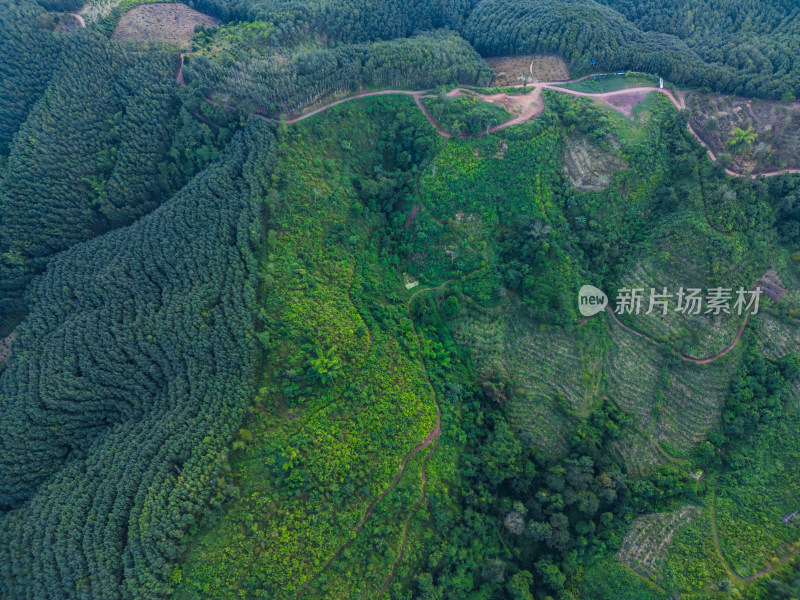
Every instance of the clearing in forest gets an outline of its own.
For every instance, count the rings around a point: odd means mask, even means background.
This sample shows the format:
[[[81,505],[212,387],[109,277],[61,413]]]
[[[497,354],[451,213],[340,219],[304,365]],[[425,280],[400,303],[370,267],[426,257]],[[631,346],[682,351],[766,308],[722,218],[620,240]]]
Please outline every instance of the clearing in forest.
[[[624,92],[625,91],[604,98],[604,101],[612,108],[629,118],[634,118],[634,108],[642,102],[653,91],[640,91]]]
[[[125,14],[121,19],[112,36],[113,40],[132,40],[142,42],[148,42],[159,41],[179,46],[182,50],[188,50],[191,46],[195,26],[200,25],[213,26],[219,23],[217,19],[194,10],[183,4],[177,3],[167,4],[149,4],[137,6]]]
[[[626,168],[627,162],[613,153],[622,147],[616,139],[610,139],[608,143],[609,148],[603,149],[584,136],[572,136],[566,140],[563,157],[563,169],[571,184],[575,188],[582,191],[603,189],[608,186],[614,173]]]
[[[652,75],[637,73],[623,73],[621,74],[602,74],[568,83],[558,86],[566,89],[586,93],[605,93],[623,90],[628,88],[645,87],[657,87],[659,84],[659,78]]]
[[[81,27],[81,24],[76,16],[68,12],[47,12],[42,20],[42,26],[59,33],[63,33],[77,29]]]
[[[531,82],[550,81],[566,81],[571,77],[566,64],[561,58],[553,56],[520,55],[488,58],[486,62],[496,73],[495,84],[499,86],[517,85]]]
[[[87,23],[92,22],[97,22],[110,15],[113,9],[122,4],[124,0],[88,0],[79,12],[85,19]]]
[[[781,168],[800,168],[800,102],[787,103],[722,95],[714,93],[701,93],[687,90],[685,97],[686,106],[690,111],[690,125],[716,154],[729,154],[732,158],[732,169],[737,172],[751,171],[755,173],[773,171]],[[744,139],[741,144],[731,147],[726,143],[733,138],[735,128],[746,131],[751,127],[754,135],[751,139]]]
[[[630,567],[635,571],[652,579],[656,578],[666,557],[667,551],[675,533],[699,516],[702,511],[697,506],[686,505],[672,512],[666,513],[655,513],[641,516],[634,521],[625,537],[618,555],[619,560]]]

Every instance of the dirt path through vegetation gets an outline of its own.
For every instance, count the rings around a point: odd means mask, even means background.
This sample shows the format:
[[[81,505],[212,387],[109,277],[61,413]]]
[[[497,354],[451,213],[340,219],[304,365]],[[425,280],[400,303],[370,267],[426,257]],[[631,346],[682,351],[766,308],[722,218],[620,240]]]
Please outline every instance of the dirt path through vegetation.
[[[433,448],[424,461],[421,474],[422,480],[422,488],[420,498],[413,508],[405,529],[400,553],[390,575],[384,584],[381,596],[393,577],[405,547],[408,531],[412,519],[425,496],[426,472],[427,463],[435,451],[441,432],[441,409],[436,396],[435,390],[426,370],[426,378],[432,391],[437,413],[436,424],[420,444],[410,451],[403,459],[398,473],[393,481],[369,506],[364,516],[354,531],[354,536],[340,548],[318,573],[311,578],[297,595],[299,600],[319,577],[327,571],[330,567],[355,540],[372,514],[375,506],[389,494],[399,483],[409,459],[417,453],[433,444]],[[410,297],[407,306],[411,318],[411,301],[422,292],[443,289],[450,279],[439,286],[423,289],[416,292]],[[412,318],[412,327],[419,346],[422,351],[422,344]]]
[[[796,556],[797,552],[790,552],[778,558],[777,562],[771,562],[769,565],[747,577],[744,577],[738,574],[724,555],[719,539],[719,535],[716,514],[717,489],[714,489],[712,498],[711,517],[712,541],[725,569],[732,578],[740,582],[749,583],[772,572],[776,568],[783,566]]]
[[[425,496],[425,489],[427,480],[426,475],[426,471],[427,463],[435,451],[438,445],[438,438],[426,458],[425,458],[421,474],[422,480],[422,484],[420,496],[413,508],[404,529],[403,538],[397,558],[393,565],[392,570],[383,585],[381,591],[379,598],[383,598],[390,583],[394,577],[403,557],[407,541],[409,530],[413,519],[418,509],[424,500]]]
[[[675,95],[668,89],[654,86],[642,86],[601,93],[582,92],[561,87],[566,84],[579,82],[602,74],[592,74],[568,81],[546,82],[506,87],[532,87],[531,93],[520,95],[531,97],[519,115],[504,123],[500,124],[472,137],[479,137],[508,127],[526,122],[542,113],[545,107],[541,97],[543,90],[552,90],[576,96],[592,98],[608,101],[612,98],[624,100],[628,96],[636,96],[644,93],[657,92],[665,94],[679,111],[685,108],[685,98],[679,90]],[[434,97],[428,90],[416,91],[390,89],[360,93],[331,102],[306,113],[284,120],[288,124],[296,123],[340,104],[365,97],[384,95],[408,95],[413,97],[416,104],[431,124],[443,138],[452,138],[451,134],[443,130],[430,114],[421,102],[422,97]],[[793,173],[800,173],[800,169],[784,169],[776,171],[753,174],[738,173],[726,168],[726,174],[735,177],[749,177],[754,179],[759,176],[770,177]],[[456,88],[446,94],[449,98],[465,93],[477,96],[486,102],[491,102],[503,94],[487,96],[461,88]],[[717,156],[687,122],[687,129],[707,151],[709,157],[713,162],[717,162]],[[176,80],[179,85],[186,85],[182,72],[185,53],[182,53]],[[275,120],[275,118],[257,114],[258,117],[268,120]],[[205,100],[216,105],[220,105],[210,98]],[[230,106],[222,104],[225,108],[235,108]]]
[[[710,357],[702,359],[688,356],[682,353],[678,353],[682,360],[699,364],[707,364],[713,362],[732,351],[738,344],[746,326],[753,307],[750,307],[747,312],[744,320],[731,344],[725,349],[718,353]],[[607,306],[605,310],[608,312],[616,323],[626,330],[635,335],[643,338],[656,345],[661,344],[647,335],[636,330],[622,322],[617,316],[611,307]]]
[[[713,492],[710,517],[712,534],[712,542],[716,550],[724,568],[730,577],[741,582],[746,580],[736,572],[729,563],[722,550],[719,540],[718,530],[716,516],[716,502],[717,492],[715,488]]]

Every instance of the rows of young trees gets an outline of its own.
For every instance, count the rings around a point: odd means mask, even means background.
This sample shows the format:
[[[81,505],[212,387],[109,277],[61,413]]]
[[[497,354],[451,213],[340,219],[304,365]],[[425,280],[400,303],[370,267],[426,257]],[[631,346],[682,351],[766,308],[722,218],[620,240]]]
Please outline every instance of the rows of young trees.
[[[592,0],[581,0],[577,2],[528,0],[521,3],[511,3],[504,0],[484,0],[472,12],[462,33],[482,55],[496,55],[534,53],[556,54],[565,59],[573,72],[588,71],[593,60],[599,70],[614,70],[627,69],[661,74],[674,81],[698,85],[710,82],[720,74],[708,65],[680,39],[663,34],[643,32],[615,11]]]
[[[81,9],[87,1],[85,0],[36,0],[38,4],[47,10],[52,11],[57,11],[61,12],[68,11],[77,11]]]
[[[3,59],[0,63],[0,153],[0,166],[4,162],[13,136],[26,117],[31,107],[45,90],[50,80],[62,46],[62,37],[41,27],[42,11],[34,4],[26,2],[5,2],[0,5],[0,23],[6,24],[0,28],[0,55]]]
[[[194,0],[193,7],[225,20],[269,20],[275,24],[276,38],[282,43],[311,34],[323,34],[330,45],[409,36],[412,32],[446,26],[465,37],[483,55],[550,53],[561,55],[575,72],[585,72],[592,65],[604,70],[636,70],[660,74],[676,82],[713,88],[719,91],[776,98],[786,94],[800,96],[800,72],[797,68],[799,9],[787,0],[777,3],[742,3],[693,0],[668,11],[660,1],[634,2],[627,0],[528,0],[521,2],[505,0],[448,0],[440,2],[386,0],[377,6],[357,0],[318,3],[269,0],[237,0],[231,3],[218,0]]]
[[[248,42],[241,50],[235,44],[206,54],[187,57],[184,68],[184,79],[194,86],[196,95],[222,93],[236,99],[243,108],[273,114],[295,110],[324,96],[356,89],[363,85],[380,87],[423,88],[454,81],[485,86],[492,81],[493,73],[468,44],[455,34],[436,32],[413,37],[369,44],[353,44],[298,51],[288,62],[276,52],[287,53],[287,48],[271,49],[265,45],[251,49]],[[236,34],[224,27],[221,38]],[[213,46],[215,38],[208,39],[201,33],[209,47]],[[250,25],[242,25],[247,31]]]
[[[50,257],[71,245],[152,210],[160,199],[157,187],[158,160],[169,142],[165,120],[179,109],[168,82],[172,66],[169,54],[160,52],[128,53],[108,44],[105,40],[86,35],[67,39],[58,72],[17,133],[3,177],[0,205],[0,246],[4,255],[3,278],[27,281],[32,273],[40,272]]]
[[[195,178],[172,199],[134,224],[74,247],[51,260],[45,273],[32,285],[30,314],[17,329],[13,357],[0,385],[0,598],[150,598],[168,595],[171,566],[179,555],[181,537],[208,501],[216,476],[246,407],[251,400],[258,352],[254,332],[257,273],[255,253],[261,242],[260,200],[267,191],[261,185],[275,158],[274,126],[255,121],[232,142],[224,158]],[[250,166],[261,165],[257,175]]]
[[[800,7],[790,0],[738,2],[731,0],[695,0],[668,6],[657,0],[634,1],[628,0],[599,0],[616,10],[644,31],[664,33],[678,37],[707,62],[726,67],[719,68],[714,78],[705,84],[713,88],[730,87],[732,91],[747,95],[777,97],[787,93],[796,96],[800,91],[800,65],[797,58],[800,51]],[[731,70],[733,79],[726,80]]]
[[[225,21],[270,21],[275,24],[277,38],[282,43],[311,34],[323,34],[331,45],[379,40],[385,40],[409,36],[417,32],[445,27],[458,31],[476,0],[383,0],[377,4],[363,0],[340,0],[322,3],[305,0],[189,0],[186,4]]]
[[[48,31],[38,26],[43,11],[26,7],[31,23],[10,34],[5,27],[1,38],[10,60],[3,61],[0,97],[10,100],[0,113],[0,152],[8,150],[0,167],[0,306],[10,311],[18,308],[31,277],[43,270],[51,257],[72,245],[131,222],[148,213],[181,187],[192,175],[212,161],[231,135],[228,127],[218,128],[188,115],[178,99],[174,80],[177,52],[153,47],[138,48],[113,43],[98,35],[80,29],[65,35]]]
[[[788,0],[775,3],[692,0],[673,7],[656,0],[642,2],[627,0],[529,0],[521,3],[504,0],[483,0],[472,11],[461,32],[482,54],[554,53],[564,57],[574,72],[587,71],[593,63],[600,70],[635,70],[659,74],[676,82],[698,86],[707,86],[718,91],[779,99],[783,94],[800,95],[800,71],[797,67],[800,9]]]
[[[437,492],[430,500],[430,513],[441,541],[411,582],[412,597],[421,600],[454,600],[471,597],[525,600],[536,598],[579,598],[576,585],[587,566],[618,548],[628,512],[654,510],[658,501],[692,493],[691,486],[668,468],[643,481],[631,481],[608,450],[632,419],[605,401],[573,433],[568,454],[558,459],[536,451],[530,435],[515,431],[505,417],[503,409],[480,391],[468,391],[451,384],[446,401],[453,401],[455,394],[464,396],[458,430],[467,441],[459,460],[459,492],[451,497]]]

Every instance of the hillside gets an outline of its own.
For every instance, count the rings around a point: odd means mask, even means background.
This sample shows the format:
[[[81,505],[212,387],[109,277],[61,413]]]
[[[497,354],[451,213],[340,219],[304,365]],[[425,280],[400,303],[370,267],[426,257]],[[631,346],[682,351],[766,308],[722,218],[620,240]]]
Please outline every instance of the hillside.
[[[459,600],[792,599],[800,586],[800,470],[800,232],[796,44],[800,14],[789,2],[574,0],[411,1],[192,0],[183,5],[125,0],[17,0],[0,12],[0,227],[0,600],[235,600]]]

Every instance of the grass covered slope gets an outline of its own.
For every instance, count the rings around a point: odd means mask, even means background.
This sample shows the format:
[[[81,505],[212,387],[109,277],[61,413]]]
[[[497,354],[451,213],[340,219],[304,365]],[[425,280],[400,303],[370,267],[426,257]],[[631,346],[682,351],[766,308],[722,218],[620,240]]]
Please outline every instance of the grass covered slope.
[[[774,214],[763,183],[727,179],[707,162],[671,105],[661,97],[648,98],[632,122],[587,100],[565,98],[549,93],[547,111],[536,122],[477,139],[441,141],[408,98],[372,98],[341,105],[285,131],[269,200],[268,246],[262,273],[267,295],[260,312],[265,331],[259,335],[268,352],[256,409],[239,433],[228,474],[217,486],[230,499],[191,532],[189,550],[174,577],[181,598],[231,598],[243,587],[252,596],[338,598],[439,594],[453,600],[473,591],[490,594],[512,585],[535,591],[525,572],[541,578],[551,594],[567,589],[612,598],[619,588],[657,597],[664,591],[618,566],[595,582],[579,569],[613,557],[636,513],[688,511],[698,519],[681,519],[667,529],[675,545],[657,545],[649,534],[632,543],[630,554],[645,556],[646,575],[667,590],[687,588],[674,577],[698,577],[704,586],[721,571],[719,561],[691,574],[682,541],[696,526],[709,531],[708,493],[691,475],[705,465],[706,439],[723,427],[744,354],[741,347],[709,366],[681,360],[676,351],[720,351],[730,343],[729,328],[707,323],[721,334],[649,317],[632,323],[660,341],[659,347],[600,317],[576,330],[574,290],[589,277],[611,291],[629,282],[745,281],[765,268],[765,256],[786,256],[772,226]],[[618,152],[620,160],[603,189],[572,187],[563,170],[564,144],[577,136]],[[722,182],[732,188],[743,211],[729,214],[725,233],[710,228],[705,212],[719,210]],[[678,263],[665,258],[690,246],[694,228],[703,234],[710,249]],[[441,438],[427,447],[435,419],[434,398],[442,407]],[[789,541],[769,532],[756,558]],[[751,510],[730,517],[730,531],[746,530]],[[518,512],[530,533],[516,533],[504,520]],[[591,490],[573,471],[581,463]]]
[[[214,483],[244,411],[254,393],[253,383],[258,355],[254,327],[257,264],[255,254],[262,237],[258,200],[263,197],[275,149],[272,131],[266,124],[254,123],[230,145],[224,159],[198,177],[161,208],[131,226],[76,246],[53,260],[32,290],[32,312],[17,329],[13,357],[0,383],[0,596],[19,598],[82,598],[158,597],[168,594],[169,565],[178,558],[182,535],[213,496]]]
[[[200,29],[186,67],[187,89],[175,83],[176,51],[100,39],[92,30],[72,29],[58,42],[62,57],[41,89],[20,59],[7,71],[22,90],[1,130],[10,136],[2,169],[0,274],[7,296],[0,329],[0,598],[296,599],[508,600],[743,597],[766,600],[768,577],[781,577],[800,549],[798,530],[780,521],[797,508],[798,317],[800,313],[800,177],[733,178],[712,162],[685,126],[688,116],[662,94],[615,95],[608,105],[554,90],[486,89],[496,107],[453,92],[435,98],[392,94],[359,98],[271,126],[260,119],[364,86],[424,86],[491,75],[477,53],[454,32],[416,32],[445,24],[481,40],[485,52],[520,46],[568,55],[577,70],[597,51],[602,65],[628,61],[699,83],[699,72],[723,73],[720,85],[738,86],[749,71],[727,49],[722,68],[690,45],[691,32],[634,15],[591,0],[459,3],[311,3],[267,0],[196,0],[197,7],[261,20]],[[615,300],[620,288],[747,287],[765,279],[777,291],[746,324],[742,315],[578,314],[575,296],[582,284],[593,283]],[[781,26],[742,6],[755,32]],[[611,77],[578,84],[614,88],[636,79]],[[499,104],[518,110],[512,125],[489,133],[493,123],[508,119]],[[787,87],[794,74],[778,73],[764,84]],[[449,138],[426,120],[427,109],[453,134]],[[17,36],[6,47],[24,48]]]

